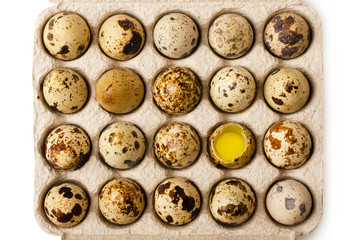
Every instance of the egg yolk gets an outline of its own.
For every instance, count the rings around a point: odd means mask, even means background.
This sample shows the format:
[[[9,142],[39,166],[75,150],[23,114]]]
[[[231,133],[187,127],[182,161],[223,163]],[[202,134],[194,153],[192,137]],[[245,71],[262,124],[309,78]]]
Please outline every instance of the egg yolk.
[[[236,158],[241,156],[245,150],[246,146],[245,138],[244,133],[241,127],[235,125],[231,125],[226,127],[225,127],[221,133],[214,140],[213,147],[215,151],[217,156],[223,161],[226,162],[230,162],[234,160]]]

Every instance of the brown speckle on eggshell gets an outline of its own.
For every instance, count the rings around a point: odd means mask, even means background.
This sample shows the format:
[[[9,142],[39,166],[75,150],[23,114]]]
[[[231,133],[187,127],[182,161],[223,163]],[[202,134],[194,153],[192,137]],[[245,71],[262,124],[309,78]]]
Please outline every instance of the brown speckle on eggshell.
[[[164,126],[159,130],[154,139],[154,150],[156,158],[165,166],[171,168],[178,169],[187,167],[191,165],[197,158],[199,154],[200,150],[200,139],[196,131],[190,126],[186,124],[180,123],[172,123]]]
[[[202,87],[200,82],[196,75],[190,70],[186,68],[175,67],[171,67],[164,70],[159,74],[155,80],[153,88],[153,94],[154,100],[158,107],[163,111],[168,114],[173,115],[182,115],[187,113],[191,111],[196,107],[199,102],[201,98],[201,91]]]
[[[87,85],[85,81],[80,74],[70,69],[60,68],[52,71],[47,75],[43,82],[43,95],[46,102],[51,108],[62,113],[74,113],[78,111],[83,107],[87,100],[88,96],[88,89]]]
[[[80,223],[85,217],[87,213],[88,209],[89,202],[88,197],[85,191],[81,188],[75,184],[71,183],[64,183],[59,185],[52,187],[47,193],[44,200],[44,211],[49,220],[57,226],[62,227],[72,227]]]
[[[230,178],[220,182],[215,185],[210,194],[209,199],[209,209],[211,213],[215,220],[222,224],[234,226],[239,225],[247,221],[252,215],[255,209],[256,205],[256,198],[254,193],[251,187],[247,183],[240,179],[236,178]]]
[[[90,140],[88,136],[84,130],[74,125],[60,125],[50,132],[46,139],[44,148],[45,156],[50,165],[58,169],[66,170],[77,169],[81,167],[88,159],[90,155],[91,149],[91,144]]]
[[[136,182],[132,180],[124,178],[118,178],[110,181],[104,185],[99,194],[98,204],[100,211],[105,219],[111,223],[119,225],[125,225],[130,224],[137,221],[141,216],[145,210],[146,202],[146,198],[145,193],[141,186]]]
[[[223,57],[228,59],[232,59],[239,58],[245,55],[250,49],[253,43],[254,39],[254,34],[253,29],[251,25],[247,19],[240,15],[233,13],[224,14],[216,18],[212,23],[209,29],[208,37],[211,48],[219,55]]]
[[[117,122],[113,123],[104,129],[100,136],[99,141],[99,153],[103,161],[113,168],[120,169],[128,169],[133,167],[140,163],[145,153],[146,147],[146,143],[144,135],[136,126],[128,122]]]
[[[108,18],[102,25],[99,31],[99,44],[104,53],[110,57],[116,60],[127,60],[131,59],[139,54],[143,47],[145,43],[145,32],[143,27],[137,19],[125,14],[117,14]]]
[[[62,12],[55,15],[49,19],[45,26],[43,30],[43,42],[46,48],[51,55],[61,60],[72,60],[76,59],[80,57],[85,53],[89,46],[91,40],[91,36],[90,29],[86,21],[82,17],[75,13],[69,12]]]
[[[201,205],[201,197],[199,192],[197,188],[189,181],[183,178],[179,178],[169,178],[160,183],[155,190],[154,197],[154,209],[157,215],[162,221],[171,225],[184,225],[194,220],[199,213]]]
[[[311,137],[309,133],[304,126],[299,123],[292,121],[287,120],[278,122],[271,126],[267,132],[264,139],[264,150],[267,157],[269,161],[277,167],[285,169],[293,169],[297,168],[301,166],[307,161],[310,156],[312,148],[312,142]]]
[[[310,43],[311,35],[310,28],[308,24],[304,18],[297,14],[292,12],[285,12],[276,15],[269,21],[265,28],[264,33],[264,40],[266,48],[274,55],[280,58],[286,59],[290,59],[295,58],[299,56],[305,52],[308,47]]]
[[[140,105],[143,100],[145,93],[145,87],[141,79],[138,74],[131,70],[122,68],[116,68],[108,71],[101,76],[96,85],[96,98],[102,107],[109,112],[117,114],[121,114],[128,113],[136,109]]]

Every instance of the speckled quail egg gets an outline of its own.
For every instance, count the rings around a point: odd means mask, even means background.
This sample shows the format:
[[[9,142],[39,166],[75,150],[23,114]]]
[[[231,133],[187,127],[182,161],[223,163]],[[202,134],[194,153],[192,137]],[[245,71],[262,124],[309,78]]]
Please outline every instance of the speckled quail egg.
[[[311,35],[310,28],[306,20],[298,14],[290,12],[285,12],[276,15],[269,21],[265,28],[264,33],[264,40],[266,48],[274,55],[279,58],[288,59],[296,58],[306,51],[310,43]]]
[[[117,114],[121,114],[128,113],[136,109],[141,103],[144,97],[145,93],[145,88],[143,83],[141,79],[138,74],[131,70],[122,68],[116,68],[108,71],[101,76],[96,85],[96,97],[98,101],[102,108],[109,112]]]
[[[102,188],[99,194],[99,207],[100,211],[105,219],[114,224],[121,225],[126,225],[134,222],[138,220],[143,213],[145,209],[146,203],[146,198],[145,193],[141,186],[136,182],[132,180],[124,178],[119,178],[110,181]]]
[[[184,58],[190,55],[194,52],[197,47],[199,40],[199,33],[198,28],[195,22],[188,16],[184,14],[180,13],[171,13],[164,16],[156,23],[153,34],[154,42],[156,47],[161,53],[167,57],[174,59]]]
[[[76,59],[80,57],[85,53],[88,48],[90,44],[91,36],[90,29],[86,21],[82,17],[75,13],[69,12],[62,12],[55,15],[49,19],[44,28],[43,33],[43,42],[46,48],[51,55],[61,60],[72,60]]]
[[[291,68],[281,68],[273,71],[267,78],[264,85],[264,97],[270,107],[274,110],[283,113],[292,113],[297,111],[301,109],[306,103],[309,97],[310,93],[310,86],[308,81],[306,77],[299,70]]]
[[[145,42],[145,32],[143,27],[137,19],[132,17],[125,14],[118,14],[110,17],[103,23],[100,29],[99,34],[99,44],[104,53],[110,57],[117,60],[128,60],[134,57],[139,54],[143,47]]]
[[[201,197],[199,192],[197,188],[189,181],[185,179],[181,178],[168,178],[159,184],[156,189],[154,195],[154,209],[157,215],[162,221],[171,225],[183,225],[188,223],[194,220],[198,214],[200,210],[201,204]]]
[[[227,168],[240,168],[244,166],[249,163],[255,151],[255,140],[253,134],[244,126],[240,124],[234,123],[226,123],[221,125],[214,130],[209,137],[208,142],[208,146],[209,154],[213,163],[219,166]]]
[[[190,70],[186,68],[175,67],[171,67],[162,71],[155,80],[153,88],[153,94],[154,100],[158,107],[163,111],[168,114],[173,115],[182,115],[187,113],[193,110],[198,104],[201,98],[201,89],[202,87],[200,82],[196,75]]]
[[[211,81],[210,86],[210,95],[213,102],[218,108],[226,112],[234,113],[239,112],[247,108],[252,102],[255,96],[256,90],[256,84],[254,79],[252,75],[247,70],[242,67],[225,67],[216,73]]]
[[[85,217],[88,211],[88,207],[89,203],[88,197],[85,191],[80,187],[75,184],[71,183],[64,183],[50,188],[45,197],[44,202],[44,211],[49,220],[57,226],[62,227],[72,227],[80,223]]]
[[[155,137],[154,142],[154,150],[156,158],[165,166],[171,168],[178,169],[186,167],[191,165],[197,158],[199,154],[201,145],[199,137],[196,131],[190,126],[186,124],[180,123],[172,123],[164,126],[158,131]]]
[[[304,221],[309,215],[311,211],[312,207],[312,197],[310,192],[306,186],[298,181],[289,179],[285,180],[282,180],[273,185],[268,192],[266,198],[266,207],[271,217],[276,221],[282,224],[287,225],[293,225],[298,224]]]
[[[146,143],[144,135],[136,126],[128,122],[116,122],[106,127],[100,136],[99,141],[99,153],[102,159],[110,166],[114,168],[121,169],[128,169],[133,167],[137,165],[142,159],[145,153],[146,147]]]
[[[267,157],[269,161],[277,167],[285,169],[294,169],[299,167],[303,165],[308,159],[311,153],[312,147],[312,142],[311,137],[308,131],[299,123],[293,121],[285,120],[276,123],[270,127],[265,136],[264,141],[264,150]]]
[[[223,57],[228,59],[232,59],[239,58],[245,55],[250,49],[253,43],[254,39],[254,34],[253,29],[251,25],[247,19],[240,15],[233,13],[224,14],[215,19],[212,23],[209,29],[209,36],[208,34],[209,43],[213,50],[219,55]]]
[[[209,199],[209,209],[211,213],[215,220],[222,224],[229,225],[238,225],[243,223],[247,221],[252,215],[255,209],[256,203],[256,198],[254,193],[251,187],[247,183],[240,179],[236,178],[231,178],[222,181],[215,185],[210,194]]]
[[[87,85],[85,81],[80,74],[72,70],[68,69],[60,68],[52,71],[47,75],[43,82],[43,95],[46,102],[51,108],[63,113],[74,113],[78,111],[83,107],[87,100],[88,96],[88,90]]]
[[[81,167],[88,159],[90,155],[91,151],[91,144],[90,140],[88,136],[84,130],[74,125],[60,125],[50,132],[45,141],[45,156],[50,165],[54,167],[54,168],[66,170],[73,169],[77,169]]]

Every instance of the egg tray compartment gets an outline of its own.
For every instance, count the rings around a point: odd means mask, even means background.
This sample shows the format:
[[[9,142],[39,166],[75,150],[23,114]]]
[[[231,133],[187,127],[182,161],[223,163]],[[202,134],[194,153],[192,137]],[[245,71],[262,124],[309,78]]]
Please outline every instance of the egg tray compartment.
[[[77,1],[63,0],[46,10],[38,17],[35,33],[33,79],[34,97],[35,188],[34,208],[37,221],[44,230],[50,234],[59,235],[64,239],[114,239],[118,236],[128,239],[235,239],[293,239],[297,236],[310,233],[318,224],[322,215],[323,175],[322,125],[323,121],[323,79],[322,56],[321,23],[315,11],[297,0],[257,1],[186,0],[160,1],[96,0]],[[152,87],[154,79],[161,70],[172,65],[190,68],[201,80],[203,88],[202,99],[196,109],[186,115],[175,117],[162,113],[153,102]],[[281,170],[268,163],[263,151],[263,140],[266,130],[275,122],[286,119],[297,121],[304,125],[311,133],[314,146],[312,155],[306,164],[295,170]],[[161,222],[154,213],[152,203],[154,189],[164,178],[178,176],[189,179],[197,185],[202,195],[202,208],[196,219],[189,224],[179,227],[169,226]],[[73,61],[61,61],[54,58],[47,53],[43,45],[41,36],[44,25],[51,16],[62,11],[73,11],[84,17],[90,26],[92,39],[89,49],[82,57]],[[116,121],[128,121],[137,125],[145,134],[148,144],[145,156],[139,165],[129,170],[114,170],[103,164],[98,155],[98,142],[99,134],[105,126]],[[215,183],[227,177],[238,177],[249,183],[256,193],[257,207],[251,219],[242,225],[230,228],[222,226],[213,219],[208,209],[208,200],[209,192]],[[94,97],[95,85],[99,77],[108,70],[117,67],[125,67],[136,71],[143,79],[146,89],[145,100],[138,109],[130,114],[114,115],[103,110]],[[117,177],[126,177],[137,181],[144,189],[147,195],[147,207],[141,218],[135,223],[125,226],[113,226],[103,219],[98,208],[98,192],[107,181]],[[182,170],[170,170],[163,167],[154,159],[152,146],[154,134],[164,124],[177,121],[188,123],[196,129],[202,140],[202,149],[198,160],[191,166]],[[238,122],[248,127],[256,138],[256,152],[251,162],[243,168],[234,170],[218,169],[211,162],[207,153],[207,137],[215,126],[227,122]],[[308,21],[312,30],[312,41],[307,51],[299,57],[291,60],[282,60],[271,55],[266,49],[263,43],[263,30],[269,19],[277,13],[289,10],[298,13]],[[86,164],[76,171],[59,171],[51,168],[45,160],[42,147],[46,136],[52,128],[65,123],[77,124],[87,132],[92,142],[92,153]],[[253,104],[242,112],[234,114],[223,113],[216,109],[209,98],[209,82],[216,71],[227,66],[242,66],[249,70],[256,79],[257,91]],[[195,52],[185,59],[173,60],[163,57],[154,47],[152,33],[154,25],[159,18],[166,13],[175,11],[185,13],[195,20],[201,30],[201,41]],[[97,37],[99,28],[105,19],[116,13],[126,13],[138,18],[143,25],[147,35],[146,43],[139,56],[127,61],[116,61],[106,56],[99,47]],[[265,207],[265,197],[268,189],[275,181],[286,178],[292,178],[302,181],[310,190],[313,197],[313,209],[308,219],[300,224],[290,227],[278,224],[267,214]],[[262,90],[264,81],[269,73],[277,67],[291,67],[299,69],[308,77],[311,87],[311,96],[304,108],[293,114],[279,114],[269,108],[263,98]],[[249,53],[243,57],[235,60],[226,60],[216,55],[209,46],[207,38],[208,28],[212,20],[219,15],[231,12],[239,13],[251,21],[255,34],[255,41]],[[70,68],[79,72],[87,81],[90,91],[88,102],[80,112],[68,115],[55,112],[45,104],[41,91],[41,84],[46,75],[52,70],[61,67]],[[53,225],[46,217],[43,210],[43,199],[49,187],[56,183],[70,181],[78,183],[88,192],[91,201],[88,213],[84,221],[76,226],[69,228],[60,228]]]

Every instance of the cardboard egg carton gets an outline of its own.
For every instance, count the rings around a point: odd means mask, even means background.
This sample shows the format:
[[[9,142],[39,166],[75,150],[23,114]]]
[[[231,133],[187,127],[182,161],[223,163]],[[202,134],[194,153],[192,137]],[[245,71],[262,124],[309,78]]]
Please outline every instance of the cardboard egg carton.
[[[57,4],[47,9],[38,17],[35,33],[33,79],[34,101],[35,185],[34,210],[39,225],[48,233],[61,236],[65,239],[126,239],[259,239],[285,240],[295,239],[298,235],[308,234],[316,228],[322,216],[323,174],[323,152],[322,148],[323,122],[323,79],[321,22],[315,11],[298,0],[165,0],[51,0]],[[275,122],[286,119],[298,121],[308,129],[312,137],[314,147],[312,155],[306,164],[295,170],[281,170],[268,163],[263,151],[263,139],[266,131]],[[161,70],[171,66],[187,67],[194,71],[201,81],[203,89],[201,101],[194,111],[182,116],[170,116],[160,111],[153,101],[152,90],[154,79]],[[158,183],[171,176],[185,177],[195,183],[202,195],[202,208],[196,219],[189,224],[179,227],[169,226],[161,222],[154,213],[152,204],[153,192]],[[98,158],[98,136],[104,127],[115,121],[128,121],[138,126],[145,134],[148,144],[146,155],[140,164],[132,169],[123,171],[110,169]],[[53,15],[62,11],[71,11],[80,14],[88,23],[91,30],[92,42],[87,52],[81,57],[72,61],[60,61],[49,55],[44,48],[42,41],[42,30],[47,20]],[[236,227],[223,227],[214,220],[208,210],[208,200],[209,192],[215,183],[227,177],[238,177],[249,183],[256,193],[257,203],[255,214],[245,223]],[[154,134],[163,125],[174,121],[188,123],[196,129],[202,139],[202,149],[199,159],[191,166],[182,170],[171,170],[164,168],[155,160],[152,147]],[[126,177],[137,181],[144,189],[147,195],[147,207],[141,218],[135,223],[125,226],[113,226],[103,219],[98,208],[98,194],[103,185],[109,180],[118,177]],[[146,87],[145,99],[140,107],[130,114],[118,115],[111,114],[102,109],[95,98],[95,85],[100,76],[108,70],[116,67],[130,68],[142,77]],[[217,168],[210,160],[207,153],[207,138],[213,128],[225,122],[238,122],[248,127],[255,136],[257,146],[255,156],[244,168],[231,170]],[[308,50],[300,57],[290,60],[282,60],[271,55],[266,49],[263,42],[263,29],[271,17],[283,11],[293,11],[300,14],[309,22],[312,32],[312,39]],[[46,162],[43,152],[43,143],[50,130],[64,123],[76,124],[87,132],[92,142],[92,153],[86,164],[76,171],[59,171],[54,169]],[[195,53],[185,59],[171,60],[161,55],[154,47],[152,35],[154,25],[158,19],[166,13],[174,11],[185,13],[195,20],[201,30],[201,42]],[[243,112],[232,114],[222,113],[214,107],[209,97],[209,82],[216,71],[227,66],[243,66],[251,72],[256,80],[257,90],[254,102]],[[116,61],[106,56],[101,50],[98,44],[98,31],[104,20],[114,13],[127,13],[137,18],[145,28],[147,37],[145,46],[138,56],[128,61]],[[313,209],[308,219],[302,223],[294,226],[281,225],[272,220],[265,208],[265,199],[267,191],[274,182],[284,178],[294,178],[304,183],[311,191],[313,198]],[[268,74],[277,67],[291,67],[299,69],[308,77],[311,88],[311,95],[307,104],[300,111],[290,114],[279,114],[270,109],[263,98],[263,84]],[[51,70],[62,67],[68,68],[78,71],[87,81],[90,91],[88,102],[82,110],[73,114],[61,114],[50,109],[44,101],[41,90],[41,82]],[[251,22],[255,33],[255,42],[249,53],[239,59],[227,60],[219,57],[210,48],[207,37],[208,28],[214,18],[222,14],[230,12],[241,14]],[[49,187],[58,182],[73,181],[79,183],[89,194],[91,204],[87,215],[83,222],[71,228],[60,228],[52,224],[45,215],[43,209],[43,199]]]

